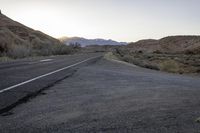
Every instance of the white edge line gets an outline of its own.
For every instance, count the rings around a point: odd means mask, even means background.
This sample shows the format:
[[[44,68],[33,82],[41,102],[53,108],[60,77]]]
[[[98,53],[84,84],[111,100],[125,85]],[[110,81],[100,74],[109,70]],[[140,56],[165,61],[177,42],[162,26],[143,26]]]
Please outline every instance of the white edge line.
[[[12,89],[23,85],[31,82],[44,77],[48,76],[53,74],[64,70],[78,65],[82,63],[86,62],[95,58],[99,57],[101,56],[97,56],[97,57],[88,58],[88,59],[82,61],[68,66],[54,71],[48,73],[34,78],[20,83],[6,88],[1,90],[0,89],[0,93],[3,93],[4,92]]]
[[[38,61],[40,62],[48,62],[54,60],[52,59],[45,59],[43,60]]]

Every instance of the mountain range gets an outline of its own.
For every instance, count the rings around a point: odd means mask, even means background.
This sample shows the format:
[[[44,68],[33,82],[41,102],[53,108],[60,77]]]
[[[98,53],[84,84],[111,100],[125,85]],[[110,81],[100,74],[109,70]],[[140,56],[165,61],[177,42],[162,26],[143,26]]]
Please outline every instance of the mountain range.
[[[79,44],[83,47],[90,45],[125,45],[128,43],[124,42],[119,42],[112,40],[108,39],[110,40],[100,39],[88,39],[80,37],[63,37],[59,39],[59,40],[67,45],[78,43]]]

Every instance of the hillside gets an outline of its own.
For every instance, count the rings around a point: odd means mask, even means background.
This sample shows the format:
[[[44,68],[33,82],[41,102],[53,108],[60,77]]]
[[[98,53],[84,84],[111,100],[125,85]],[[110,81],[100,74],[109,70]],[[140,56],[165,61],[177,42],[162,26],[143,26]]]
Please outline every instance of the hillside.
[[[152,39],[146,40],[142,40],[134,43],[130,43],[127,47],[133,51],[141,51],[149,53],[153,52],[170,53],[184,53],[195,54],[199,54],[200,52],[200,36],[168,36],[170,37],[166,37],[159,40],[150,40]]]
[[[0,13],[0,56],[7,56],[15,58],[20,58],[33,55],[44,55],[59,54],[60,51],[63,50],[62,52],[64,52],[63,47],[64,49],[64,44],[63,44],[58,40],[43,33],[39,31],[34,30],[19,23],[15,21]]]
[[[151,69],[169,72],[173,73],[177,73],[181,74],[186,73],[200,73],[200,36],[170,36],[157,40],[149,39],[145,40],[141,40],[137,42],[128,44],[129,45],[121,47],[114,49],[116,50],[111,53],[117,58],[124,61],[143,67]]]
[[[62,37],[64,38],[60,38],[60,41],[66,44],[67,45],[77,43],[81,45],[83,47],[90,45],[125,45],[128,43],[122,42],[118,42],[113,40],[97,39],[89,39],[78,37]]]

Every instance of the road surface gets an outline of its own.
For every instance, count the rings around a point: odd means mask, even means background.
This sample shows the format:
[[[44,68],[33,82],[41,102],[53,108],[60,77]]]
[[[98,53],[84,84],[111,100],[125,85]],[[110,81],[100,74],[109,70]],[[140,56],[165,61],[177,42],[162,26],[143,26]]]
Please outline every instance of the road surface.
[[[6,63],[0,63],[0,113],[4,112],[14,107],[20,103],[26,101],[30,97],[37,95],[37,93],[44,89],[48,88],[48,87],[53,85],[57,82],[69,76],[75,72],[78,67],[82,65],[86,65],[96,60],[97,58],[95,57],[99,57],[103,54],[76,54],[78,55],[60,56],[48,57],[44,57],[32,59],[26,59],[14,61]]]
[[[39,133],[43,132],[47,133],[80,132],[90,133],[99,132],[111,132],[115,133],[119,132],[142,133],[198,133],[200,130],[200,123],[197,123],[195,120],[200,117],[200,78],[188,76],[171,74],[146,69],[132,66],[102,58],[98,58],[91,62],[80,66],[74,69],[70,76],[57,83],[41,92],[37,96],[22,104],[20,104],[11,110],[3,113],[0,117],[0,132],[4,133]],[[44,70],[51,66],[49,64]],[[92,56],[87,54],[87,58]],[[69,70],[63,73],[67,74]],[[28,88],[32,86],[26,86]]]

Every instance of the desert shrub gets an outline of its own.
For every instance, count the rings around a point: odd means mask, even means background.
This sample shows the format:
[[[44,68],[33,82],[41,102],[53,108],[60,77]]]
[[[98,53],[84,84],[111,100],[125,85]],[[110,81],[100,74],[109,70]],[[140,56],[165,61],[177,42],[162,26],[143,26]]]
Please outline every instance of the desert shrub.
[[[6,56],[1,56],[0,59],[1,62],[6,62],[12,60],[10,57]]]
[[[52,55],[53,55],[53,49],[54,51],[53,46],[50,45],[52,44],[44,43],[40,46],[42,47],[39,49],[39,55],[45,56]]]
[[[124,49],[119,48],[115,48],[115,49],[114,53],[122,57],[127,54],[127,51]]]
[[[61,55],[74,53],[75,49],[74,51],[74,48],[64,45],[58,45],[54,47],[54,49],[53,54],[56,55]]]
[[[182,73],[182,71],[181,67],[179,63],[173,60],[166,60],[162,62],[159,64],[159,66],[160,70],[174,73]]]
[[[44,44],[41,46],[40,45],[40,49],[32,49],[32,56],[42,56],[57,55],[61,55],[70,54],[74,53],[74,50],[71,48],[65,45],[59,45],[61,44],[56,45]]]
[[[122,58],[123,60],[130,63],[133,62],[133,57],[132,57],[129,55],[124,55]]]
[[[111,52],[109,52],[104,55],[105,58],[114,60],[118,60],[120,59]]]
[[[4,53],[6,50],[4,46],[0,45],[0,53]]]
[[[23,45],[12,45],[11,49],[9,49],[7,55],[10,57],[15,59],[19,58],[23,58],[31,55],[31,48],[27,46]]]
[[[36,48],[38,49],[33,49],[32,51],[32,55],[37,56],[46,56],[50,54],[48,49],[45,49],[45,48],[41,46],[41,48],[40,49]]]
[[[155,54],[161,54],[163,53],[159,50],[157,50],[152,52]]]
[[[185,51],[185,54],[188,55],[194,55],[195,53],[195,51],[192,51],[189,50]]]

